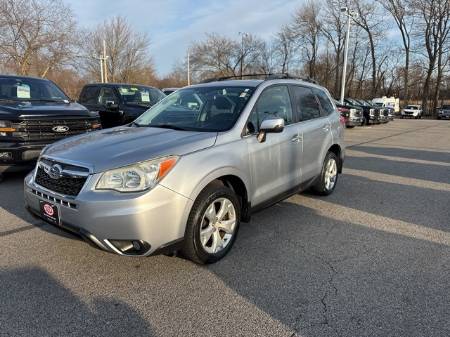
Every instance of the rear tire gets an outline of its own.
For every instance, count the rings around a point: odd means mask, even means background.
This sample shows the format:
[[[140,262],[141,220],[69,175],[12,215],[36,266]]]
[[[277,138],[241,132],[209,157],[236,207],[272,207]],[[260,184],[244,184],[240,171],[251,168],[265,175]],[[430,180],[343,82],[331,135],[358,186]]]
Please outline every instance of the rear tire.
[[[240,224],[241,210],[241,206],[239,200],[234,191],[229,188],[224,186],[218,182],[209,185],[202,191],[195,201],[190,213],[187,223],[185,237],[181,253],[187,258],[198,264],[207,264],[214,263],[221,259],[228,253],[235,241]]]
[[[338,159],[336,155],[332,152],[328,152],[325,158],[321,172],[316,183],[312,186],[312,191],[319,195],[326,196],[332,194],[337,184],[338,178]]]

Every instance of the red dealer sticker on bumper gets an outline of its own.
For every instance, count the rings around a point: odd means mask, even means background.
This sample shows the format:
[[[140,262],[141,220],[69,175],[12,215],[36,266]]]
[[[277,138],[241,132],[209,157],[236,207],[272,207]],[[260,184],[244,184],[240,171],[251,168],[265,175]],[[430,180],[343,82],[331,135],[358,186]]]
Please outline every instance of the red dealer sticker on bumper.
[[[41,214],[44,219],[50,223],[57,225],[59,225],[59,214],[57,206],[54,205],[44,201],[40,201],[40,206]]]

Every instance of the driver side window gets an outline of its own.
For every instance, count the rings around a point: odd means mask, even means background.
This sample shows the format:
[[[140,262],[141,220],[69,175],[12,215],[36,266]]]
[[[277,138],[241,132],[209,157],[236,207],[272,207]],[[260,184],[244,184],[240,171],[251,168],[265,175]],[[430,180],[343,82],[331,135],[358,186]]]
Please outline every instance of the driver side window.
[[[288,88],[287,86],[282,85],[278,86],[273,86],[264,90],[258,99],[250,116],[247,126],[247,133],[253,133],[258,132],[260,124],[267,119],[283,118],[285,122],[285,125],[289,125],[293,123],[293,116],[291,103]]]
[[[99,104],[102,105],[106,105],[107,102],[114,102],[114,104],[119,104],[118,99],[113,89],[114,88],[106,87],[102,87],[100,93],[98,100]]]

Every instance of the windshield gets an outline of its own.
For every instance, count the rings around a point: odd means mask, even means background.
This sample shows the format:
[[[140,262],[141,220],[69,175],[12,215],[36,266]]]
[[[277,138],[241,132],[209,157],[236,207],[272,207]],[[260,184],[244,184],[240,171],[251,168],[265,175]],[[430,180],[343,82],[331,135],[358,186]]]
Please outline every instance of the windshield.
[[[443,104],[442,109],[449,110],[450,109],[450,105],[444,105]]]
[[[375,103],[374,105],[378,107],[383,107],[383,103]]]
[[[213,132],[226,131],[232,128],[253,93],[253,88],[241,87],[222,87],[212,86],[210,87],[202,87],[181,89],[168,96],[163,100],[141,116],[135,121],[134,125],[138,126],[159,127],[170,128],[182,130]]]
[[[0,77],[0,100],[27,101],[68,101],[69,99],[52,81],[28,78]]]
[[[160,90],[154,88],[141,86],[126,85],[122,85],[118,87],[119,94],[122,96],[125,104],[132,105],[138,105],[151,106],[155,104],[161,100],[166,97]]]
[[[407,106],[406,109],[413,110],[418,110],[418,106]]]

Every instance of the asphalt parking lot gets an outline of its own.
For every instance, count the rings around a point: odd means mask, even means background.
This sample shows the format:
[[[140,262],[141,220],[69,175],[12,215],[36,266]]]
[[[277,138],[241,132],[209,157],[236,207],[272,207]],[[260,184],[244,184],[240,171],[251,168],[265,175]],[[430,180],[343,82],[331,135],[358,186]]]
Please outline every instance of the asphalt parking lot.
[[[386,125],[347,130],[347,160],[335,194],[324,199],[306,193],[298,195],[255,215],[251,223],[242,225],[235,246],[225,259],[214,265],[202,267],[180,258],[161,256],[146,258],[124,258],[100,251],[75,237],[29,216],[23,208],[22,195],[23,174],[8,176],[0,186],[0,336],[306,336],[450,336],[450,122],[430,120],[397,120]]]

